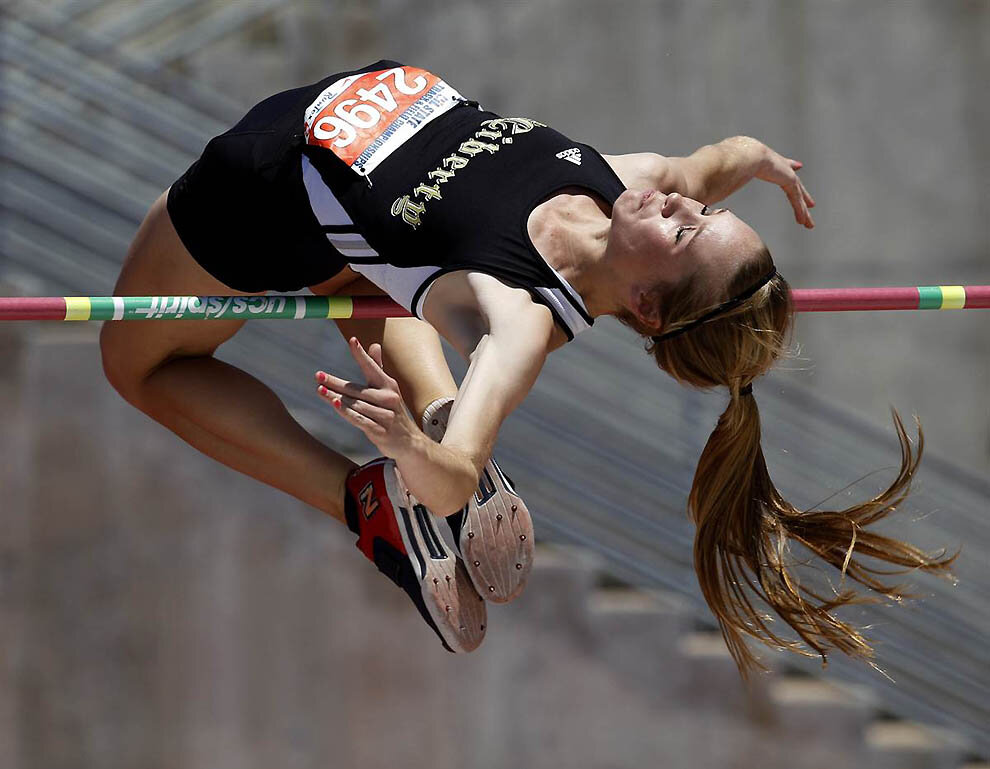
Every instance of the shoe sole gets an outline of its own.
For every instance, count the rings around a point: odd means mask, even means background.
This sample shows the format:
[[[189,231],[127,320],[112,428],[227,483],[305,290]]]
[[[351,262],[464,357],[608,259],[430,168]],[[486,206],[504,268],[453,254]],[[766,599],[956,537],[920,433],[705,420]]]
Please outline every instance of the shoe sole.
[[[475,588],[464,564],[456,553],[448,552],[446,545],[435,529],[434,516],[409,494],[398,470],[393,464],[392,472],[384,472],[388,496],[393,506],[406,553],[419,580],[422,597],[427,610],[446,644],[453,652],[470,652],[477,648],[484,639],[487,622],[487,613],[484,601]],[[396,505],[395,500],[402,500],[408,503]]]
[[[514,491],[512,485],[493,459],[489,457],[481,476],[481,484],[466,506],[466,513],[461,527],[458,545],[468,573],[477,591],[487,600],[497,603],[506,603],[518,597],[524,590],[532,567],[534,556],[533,526],[530,514],[524,502]],[[432,440],[439,442],[445,433],[453,400],[435,402],[428,407],[423,417],[424,431]]]

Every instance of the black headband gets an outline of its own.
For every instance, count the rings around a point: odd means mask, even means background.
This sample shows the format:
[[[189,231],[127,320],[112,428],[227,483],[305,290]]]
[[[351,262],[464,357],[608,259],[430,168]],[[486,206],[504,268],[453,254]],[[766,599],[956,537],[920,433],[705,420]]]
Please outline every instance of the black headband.
[[[675,330],[651,337],[653,341],[657,342],[674,337],[690,330],[736,307],[769,282],[778,273],[775,266],[770,273],[755,285],[747,289],[737,296],[719,305],[698,318]]]

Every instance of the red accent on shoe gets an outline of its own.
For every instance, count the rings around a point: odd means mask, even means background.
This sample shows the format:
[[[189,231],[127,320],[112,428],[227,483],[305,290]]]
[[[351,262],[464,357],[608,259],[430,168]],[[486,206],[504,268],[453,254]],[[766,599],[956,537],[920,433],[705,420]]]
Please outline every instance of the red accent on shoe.
[[[356,545],[371,561],[375,561],[373,544],[376,537],[383,539],[404,555],[408,555],[398,526],[396,512],[389,497],[384,474],[389,470],[389,460],[378,460],[359,467],[349,473],[346,482],[347,491],[356,509],[356,517],[360,532]]]

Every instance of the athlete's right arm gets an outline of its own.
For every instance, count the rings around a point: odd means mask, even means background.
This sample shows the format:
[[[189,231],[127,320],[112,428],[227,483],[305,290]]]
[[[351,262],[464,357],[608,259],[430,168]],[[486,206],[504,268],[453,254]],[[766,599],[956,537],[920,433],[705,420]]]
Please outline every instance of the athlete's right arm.
[[[533,386],[546,359],[555,323],[549,310],[526,297],[515,306],[500,306],[497,316],[489,319],[489,332],[481,338],[470,357],[470,365],[460,387],[441,446],[470,462],[474,472],[471,485],[458,489],[450,488],[447,513],[457,512],[477,488],[478,479],[493,450],[498,431],[503,421],[525,398]]]
[[[459,390],[443,440],[438,444],[429,439],[412,421],[404,408],[397,383],[382,369],[381,350],[377,343],[366,352],[355,338],[350,341],[351,350],[367,380],[365,385],[346,381],[326,372],[317,372],[321,396],[335,404],[339,414],[361,430],[385,456],[393,457],[411,493],[435,514],[445,516],[461,510],[477,487],[480,474],[490,455],[502,420],[527,396],[547,356],[553,330],[553,319],[547,307],[535,304],[523,291],[499,292],[499,301],[492,305],[494,312],[488,313],[488,332],[483,334],[470,355],[470,365]]]
[[[786,193],[798,223],[810,228],[815,225],[808,210],[815,205],[796,172],[803,166],[799,161],[784,157],[756,139],[745,136],[734,136],[711,145],[702,146],[687,157],[667,157],[654,153],[638,153],[615,156],[604,156],[626,186],[631,189],[654,188],[666,193],[677,192],[685,196],[709,205],[721,201],[755,178],[778,185]]]
[[[553,330],[553,319],[548,309],[525,296],[508,298],[497,308],[495,318],[489,317],[489,331],[480,338],[469,358],[470,364],[458,391],[443,440],[439,444],[429,440],[421,431],[404,439],[392,454],[406,484],[414,496],[436,515],[448,516],[461,509],[478,487],[478,480],[495,444],[495,439],[503,421],[525,398],[543,367]]]

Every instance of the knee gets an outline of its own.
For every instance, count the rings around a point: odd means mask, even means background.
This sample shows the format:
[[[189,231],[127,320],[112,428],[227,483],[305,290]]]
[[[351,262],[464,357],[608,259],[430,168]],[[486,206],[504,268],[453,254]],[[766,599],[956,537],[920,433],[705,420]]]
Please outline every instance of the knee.
[[[131,346],[123,335],[109,323],[105,323],[100,334],[100,347],[103,370],[107,381],[125,400],[139,408],[141,385],[149,372],[141,369],[137,362]]]

